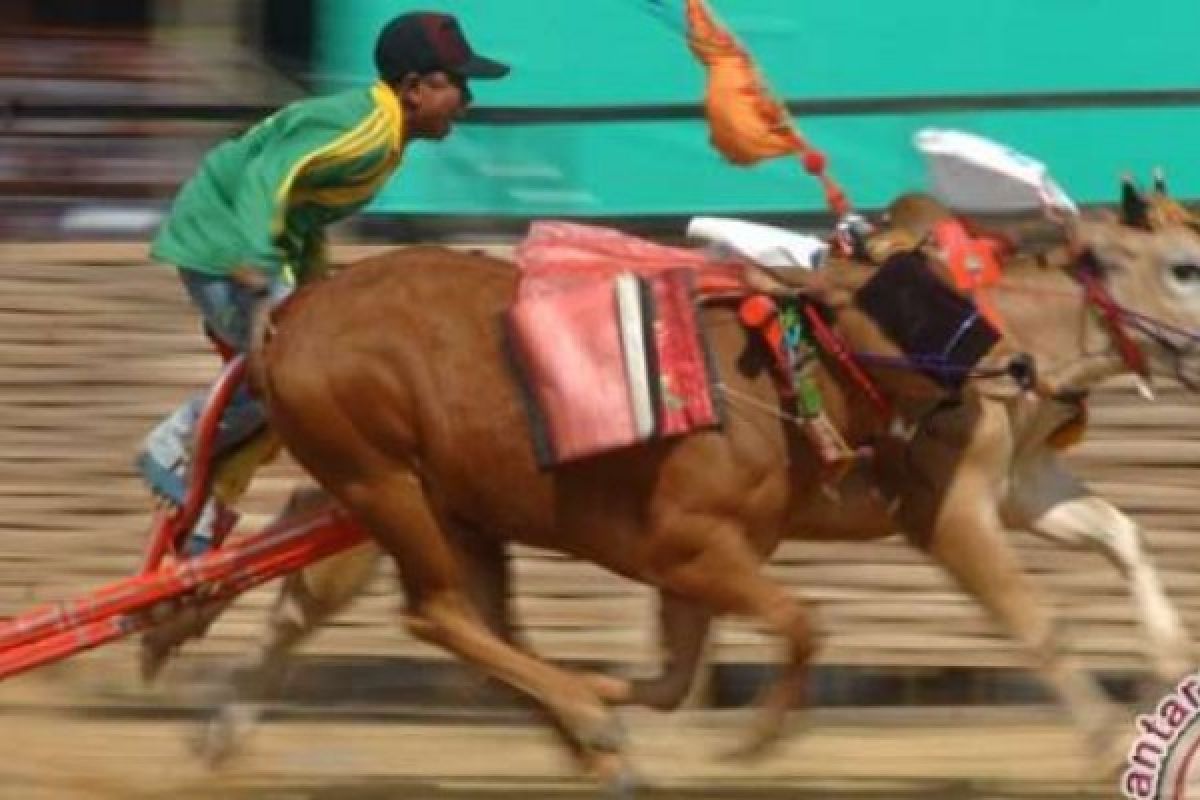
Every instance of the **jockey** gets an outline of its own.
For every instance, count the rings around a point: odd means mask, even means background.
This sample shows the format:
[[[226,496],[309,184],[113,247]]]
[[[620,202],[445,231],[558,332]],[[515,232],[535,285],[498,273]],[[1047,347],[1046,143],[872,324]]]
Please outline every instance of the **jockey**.
[[[325,271],[325,226],[350,216],[372,199],[399,165],[407,144],[414,139],[443,140],[472,100],[467,80],[502,78],[509,67],[475,54],[453,15],[414,11],[394,18],[380,33],[373,53],[379,79],[373,86],[295,102],[263,120],[247,132],[214,148],[180,191],[151,248],[154,259],[175,265],[190,299],[200,311],[208,334],[232,351],[246,351],[255,310],[264,302],[276,302]],[[206,397],[198,394],[162,421],[146,438],[136,465],[155,495],[174,505],[182,504],[194,428]],[[265,412],[243,384],[235,394],[219,425],[213,453],[226,454],[264,428]],[[219,510],[216,498],[210,497],[187,545],[188,553],[204,552],[211,541]]]

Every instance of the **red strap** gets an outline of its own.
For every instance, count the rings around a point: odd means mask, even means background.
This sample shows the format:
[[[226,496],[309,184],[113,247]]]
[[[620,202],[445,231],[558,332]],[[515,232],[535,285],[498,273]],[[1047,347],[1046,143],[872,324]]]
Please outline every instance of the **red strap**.
[[[1131,338],[1121,320],[1122,312],[1120,308],[1104,286],[1095,276],[1085,270],[1080,270],[1078,276],[1084,287],[1088,299],[1101,313],[1123,361],[1130,370],[1143,377],[1148,377],[1149,369],[1144,352]]]
[[[778,317],[778,309],[773,300],[765,295],[750,295],[739,306],[739,319],[749,328],[760,332],[772,353],[775,368],[774,375],[780,392],[786,398],[793,398],[795,394],[786,355],[783,350],[783,333]],[[804,313],[821,348],[833,356],[842,369],[867,397],[885,422],[892,420],[894,412],[889,402],[867,374],[861,368],[840,337],[830,329],[821,316],[812,305],[804,304]]]
[[[821,346],[835,358],[841,367],[864,393],[885,422],[889,422],[894,416],[894,411],[889,402],[871,379],[860,366],[838,335],[830,329],[816,309],[810,305],[805,305],[804,312]]]

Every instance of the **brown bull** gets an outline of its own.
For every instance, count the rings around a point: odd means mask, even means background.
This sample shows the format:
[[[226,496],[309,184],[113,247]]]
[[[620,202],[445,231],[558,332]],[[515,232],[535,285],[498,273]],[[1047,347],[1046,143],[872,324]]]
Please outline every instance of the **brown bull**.
[[[622,773],[610,702],[626,701],[630,690],[619,680],[579,675],[548,664],[489,630],[472,599],[463,551],[511,541],[574,555],[717,613],[737,613],[757,620],[785,641],[785,667],[769,691],[756,741],[771,739],[801,690],[815,642],[808,614],[784,588],[764,575],[761,566],[819,489],[819,466],[799,434],[773,414],[735,409],[724,429],[604,456],[547,474],[536,469],[522,406],[507,370],[497,319],[514,297],[515,272],[507,262],[433,248],[415,248],[363,262],[299,296],[277,317],[273,334],[257,354],[256,372],[274,427],[294,457],[361,522],[397,564],[408,602],[406,621],[413,634],[447,649],[526,694],[543,707],[592,768],[611,777]],[[703,315],[728,393],[772,409],[780,405],[765,361],[743,358],[755,352],[732,309],[710,309]],[[830,411],[851,440],[864,440],[882,424],[863,399],[825,379]],[[859,343],[879,350],[884,340],[862,314],[849,309],[840,323]],[[896,380],[922,391],[903,395],[907,402],[926,401],[935,391],[927,381],[900,374]]]
[[[413,632],[446,646],[539,699],[584,748],[600,754],[611,744],[604,699],[627,700],[617,682],[587,680],[550,667],[488,633],[467,597],[462,542],[517,541],[570,553],[656,586],[683,605],[756,617],[788,641],[789,667],[772,691],[762,737],[776,730],[780,711],[797,692],[812,643],[807,619],[797,604],[759,572],[761,562],[783,535],[800,532],[816,496],[815,466],[794,433],[775,416],[747,408],[734,415],[726,431],[607,457],[547,476],[534,469],[522,414],[504,371],[493,320],[511,297],[513,276],[506,264],[422,248],[360,265],[303,298],[280,320],[277,335],[263,352],[261,373],[277,427],[296,457],[329,489],[364,520],[382,545],[396,557],[409,595]],[[1044,660],[1046,675],[1082,715],[1099,706],[1095,689],[1060,652],[1003,537],[996,512],[972,499],[996,493],[1013,446],[1007,407],[1019,404],[1007,390],[1004,402],[973,396],[956,411],[940,418],[921,455],[939,492],[905,498],[896,517],[903,527],[919,531],[930,552]],[[757,398],[770,408],[774,391],[765,375],[744,375],[731,366],[747,344],[730,314],[714,311],[706,315],[732,395]],[[1134,254],[1112,249],[1124,238],[1093,231],[1100,260],[1135,274],[1160,269],[1167,260],[1153,247]],[[866,433],[862,421],[873,418],[830,384],[831,410],[856,440]],[[388,320],[375,329],[363,324],[369,319]],[[860,341],[872,333],[859,319]]]

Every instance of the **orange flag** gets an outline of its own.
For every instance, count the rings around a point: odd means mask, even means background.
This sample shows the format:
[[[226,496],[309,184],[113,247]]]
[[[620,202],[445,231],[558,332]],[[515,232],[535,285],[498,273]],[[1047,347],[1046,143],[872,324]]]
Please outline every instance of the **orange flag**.
[[[705,106],[713,146],[733,164],[751,165],[765,159],[795,154],[809,173],[821,180],[831,209],[840,215],[850,208],[843,191],[827,174],[824,155],[809,146],[793,126],[786,108],[772,97],[749,54],[717,20],[703,0],[685,0],[689,48],[707,70]]]

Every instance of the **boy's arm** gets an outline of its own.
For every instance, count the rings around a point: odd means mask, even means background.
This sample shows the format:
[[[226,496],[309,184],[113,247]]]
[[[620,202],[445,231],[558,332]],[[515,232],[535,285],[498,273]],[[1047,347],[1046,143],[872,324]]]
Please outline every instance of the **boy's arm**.
[[[304,243],[302,253],[302,264],[297,266],[300,274],[296,277],[304,283],[324,277],[331,270],[330,257],[330,250],[327,233],[324,228],[316,228],[310,234],[308,238]]]

